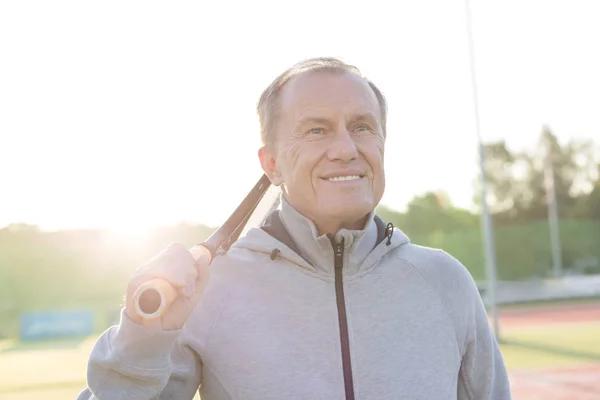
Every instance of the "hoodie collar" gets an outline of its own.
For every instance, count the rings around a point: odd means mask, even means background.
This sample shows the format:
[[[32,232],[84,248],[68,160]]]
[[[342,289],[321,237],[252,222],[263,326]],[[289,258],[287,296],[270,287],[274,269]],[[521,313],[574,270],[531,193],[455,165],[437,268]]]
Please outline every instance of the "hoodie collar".
[[[257,255],[261,253],[273,262],[284,260],[299,268],[330,278],[334,277],[334,253],[332,243],[326,235],[318,236],[316,228],[312,222],[297,211],[282,198],[281,203],[281,210],[273,211],[261,227],[254,227],[232,245],[230,250],[239,249],[249,250]],[[336,240],[345,239],[343,275],[359,275],[369,270],[395,249],[409,243],[411,239],[399,229],[390,224],[386,228],[383,221],[376,217],[374,210],[370,215],[363,230],[341,230],[335,235]],[[236,257],[242,257],[243,253],[236,253]]]
[[[284,226],[303,258],[309,262],[317,272],[330,276],[334,275],[334,250],[330,238],[326,235],[319,235],[315,224],[289,204],[285,198],[281,195],[281,211],[279,215]],[[363,229],[359,230],[340,229],[334,236],[335,243],[341,243],[342,239],[344,244],[343,271],[344,275],[351,275],[359,272],[364,261],[374,248],[377,242],[377,228],[374,218],[376,211],[372,210]]]

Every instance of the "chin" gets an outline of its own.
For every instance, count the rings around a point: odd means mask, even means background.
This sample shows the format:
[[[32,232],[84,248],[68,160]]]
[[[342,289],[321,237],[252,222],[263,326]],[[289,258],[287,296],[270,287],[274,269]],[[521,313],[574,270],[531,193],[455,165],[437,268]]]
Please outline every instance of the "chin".
[[[376,207],[372,201],[346,201],[344,202],[332,202],[328,204],[326,211],[328,215],[334,216],[342,220],[357,220],[362,218],[369,213]]]

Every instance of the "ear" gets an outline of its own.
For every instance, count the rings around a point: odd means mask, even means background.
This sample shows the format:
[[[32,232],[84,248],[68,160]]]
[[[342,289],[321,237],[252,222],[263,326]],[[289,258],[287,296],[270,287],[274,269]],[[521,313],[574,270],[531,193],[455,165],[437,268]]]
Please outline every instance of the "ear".
[[[278,168],[275,156],[269,147],[266,145],[259,149],[258,154],[260,160],[261,166],[263,170],[273,185],[280,186],[283,182],[281,174]]]

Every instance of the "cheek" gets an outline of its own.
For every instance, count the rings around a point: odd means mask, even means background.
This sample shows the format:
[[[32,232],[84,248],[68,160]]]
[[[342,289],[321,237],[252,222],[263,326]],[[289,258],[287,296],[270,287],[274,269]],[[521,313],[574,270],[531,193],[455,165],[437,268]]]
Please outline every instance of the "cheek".
[[[375,175],[383,174],[384,162],[384,143],[383,139],[376,138],[364,143],[362,150],[362,152],[365,156],[367,163],[369,164]]]
[[[285,183],[291,184],[292,182],[297,180],[298,170],[302,169],[303,152],[307,151],[304,149],[301,142],[297,141],[289,141],[280,147],[278,157],[280,161],[279,164],[279,168]]]
[[[284,146],[282,146],[278,156],[280,160],[279,165],[284,182],[291,191],[306,193],[312,192],[314,172],[323,156],[323,149],[326,148],[322,143],[302,141],[291,141]]]

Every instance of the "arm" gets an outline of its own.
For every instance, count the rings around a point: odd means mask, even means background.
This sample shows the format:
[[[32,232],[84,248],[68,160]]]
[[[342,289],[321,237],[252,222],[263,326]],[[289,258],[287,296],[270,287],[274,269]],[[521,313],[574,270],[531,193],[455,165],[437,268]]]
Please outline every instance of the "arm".
[[[464,352],[458,378],[458,400],[511,400],[510,388],[506,368],[496,339],[493,334],[489,324],[486,311],[474,281],[469,275],[468,284],[469,297],[468,308],[464,311],[470,314]]]
[[[200,375],[201,367],[199,357],[186,343],[187,339],[193,339],[188,322],[199,317],[189,319],[204,291],[209,275],[209,258],[201,256],[197,258],[181,244],[173,243],[136,271],[130,279],[127,287],[126,304],[121,313],[120,323],[108,329],[100,336],[93,349],[88,362],[87,375],[88,387],[79,394],[78,400],[138,399],[142,400],[171,399],[192,399],[199,386],[201,379]],[[180,292],[162,316],[147,321],[136,313],[133,298],[138,286],[147,280],[158,277],[167,280]]]
[[[467,268],[458,260],[444,251],[418,246],[409,246],[404,251],[404,257],[420,261],[413,265],[419,270],[439,295],[454,326],[458,346],[461,358],[458,375],[457,400],[511,400],[510,388],[505,365],[497,343],[491,330],[484,305],[475,282]]]
[[[122,311],[120,324],[109,329],[100,336],[93,349],[89,359],[87,377],[88,386],[79,395],[77,400],[134,399],[192,399],[198,389],[201,379],[201,365],[198,355],[182,341],[183,329],[167,331],[157,330],[139,325],[131,321]]]

